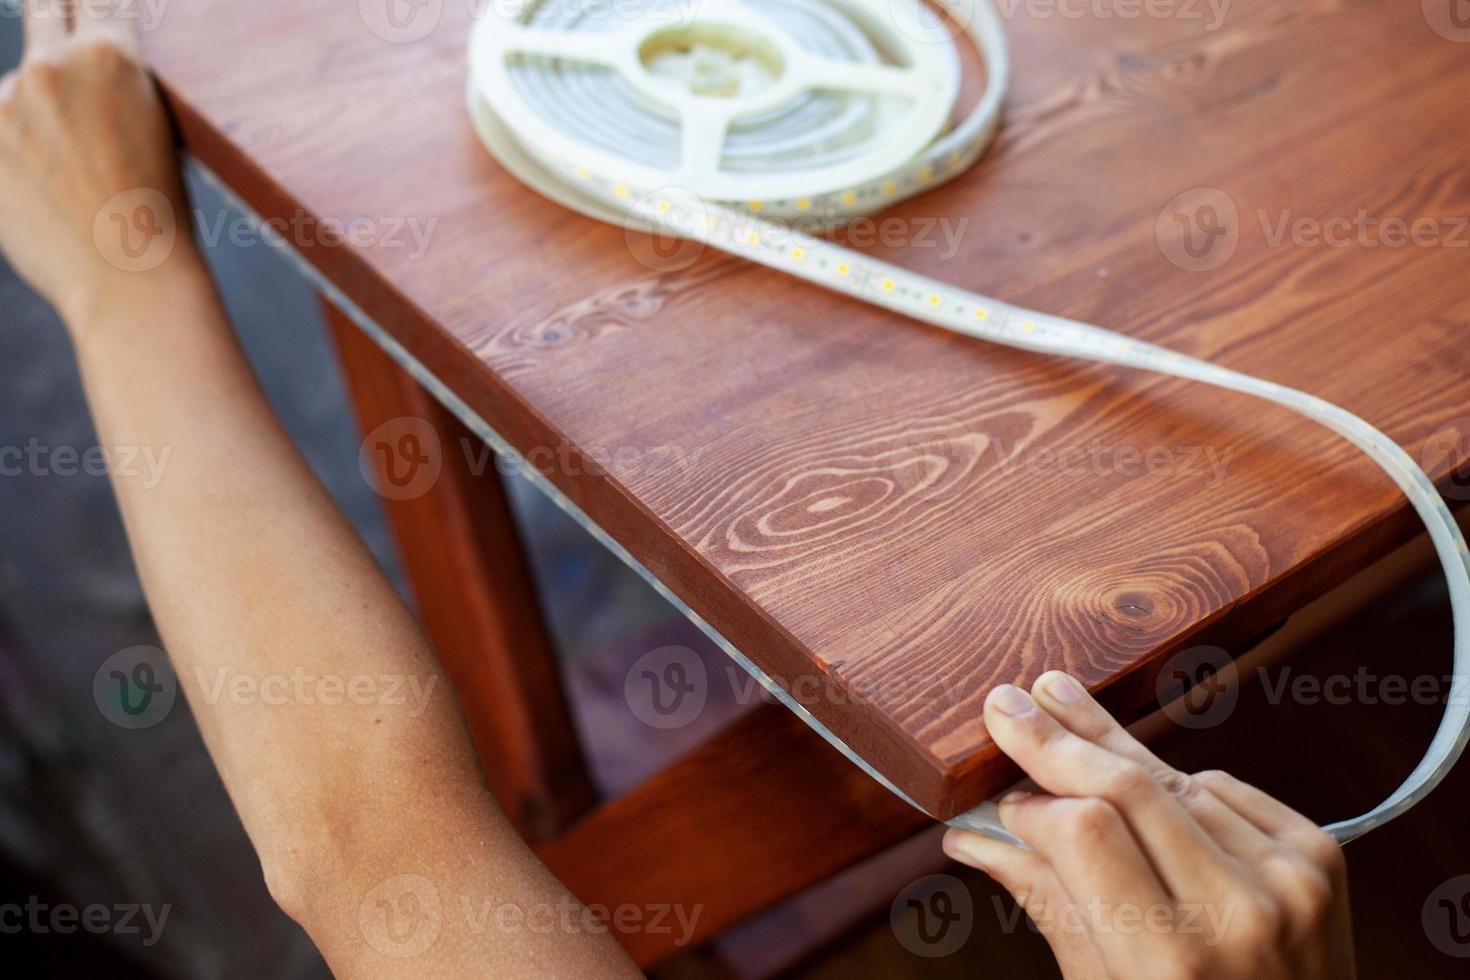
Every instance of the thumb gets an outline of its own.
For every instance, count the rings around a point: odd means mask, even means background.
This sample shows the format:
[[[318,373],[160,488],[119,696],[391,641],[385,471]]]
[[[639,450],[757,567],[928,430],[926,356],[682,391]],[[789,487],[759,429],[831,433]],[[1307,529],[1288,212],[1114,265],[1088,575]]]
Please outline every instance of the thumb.
[[[943,850],[953,860],[986,873],[1006,890],[1031,919],[1046,940],[1067,980],[1107,980],[1110,976],[1099,952],[1085,929],[1076,928],[1073,917],[1066,913],[1070,899],[1048,863],[1034,852],[966,830],[951,828],[945,833]]]

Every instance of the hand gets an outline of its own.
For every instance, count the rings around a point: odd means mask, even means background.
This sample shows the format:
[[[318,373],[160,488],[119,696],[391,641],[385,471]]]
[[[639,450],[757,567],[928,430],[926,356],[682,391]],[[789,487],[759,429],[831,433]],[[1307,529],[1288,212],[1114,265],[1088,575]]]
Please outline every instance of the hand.
[[[1028,851],[966,831],[949,830],[944,848],[951,857],[992,875],[1038,923],[1067,978],[1208,977],[1217,980],[1341,980],[1354,974],[1345,866],[1339,845],[1311,822],[1264,793],[1221,772],[1179,773],[1158,759],[1099,706],[1076,680],[1057,671],[1039,677],[1031,694],[1006,684],[992,691],[985,705],[985,723],[995,743],[1030,775],[1044,792],[1011,794],[1000,803],[1001,823],[1035,850]]]
[[[167,118],[149,75],[140,64],[131,22],[117,17],[112,4],[77,6],[77,23],[70,31],[59,2],[47,11],[31,0],[25,6],[26,49],[20,67],[0,80],[0,246],[17,272],[60,311],[73,328],[107,305],[123,305],[180,266],[202,268],[187,222],[188,212]]]

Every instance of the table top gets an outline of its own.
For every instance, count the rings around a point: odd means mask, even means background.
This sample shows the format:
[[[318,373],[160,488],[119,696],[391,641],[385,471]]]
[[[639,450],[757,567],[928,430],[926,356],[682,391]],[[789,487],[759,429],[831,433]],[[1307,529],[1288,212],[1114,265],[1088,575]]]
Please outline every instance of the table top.
[[[1010,350],[952,336],[717,253],[671,273],[639,261],[640,240],[557,207],[523,188],[479,146],[463,106],[471,3],[430,0],[406,20],[386,20],[384,0],[329,4],[207,1],[175,5],[144,41],[190,149],[264,217],[366,219],[370,240],[343,244],[295,231],[302,254],[684,601],[766,671],[790,684],[820,719],[930,812],[944,818],[981,800],[1013,775],[984,733],[980,707],[989,688],[1064,667],[1126,712],[1152,700],[1161,666],[1185,647],[1244,643],[1418,528],[1390,481],[1348,445],[1284,410],[1176,380]],[[999,143],[971,172],[846,236],[856,248],[985,294],[1111,328],[1315,393],[1359,413],[1409,449],[1450,492],[1470,496],[1450,475],[1470,457],[1470,230],[1470,43],[1429,4],[1336,4],[1235,0],[1217,25],[1209,4],[1176,4],[1174,16],[1065,16],[1053,5],[1004,5],[1016,68]]]

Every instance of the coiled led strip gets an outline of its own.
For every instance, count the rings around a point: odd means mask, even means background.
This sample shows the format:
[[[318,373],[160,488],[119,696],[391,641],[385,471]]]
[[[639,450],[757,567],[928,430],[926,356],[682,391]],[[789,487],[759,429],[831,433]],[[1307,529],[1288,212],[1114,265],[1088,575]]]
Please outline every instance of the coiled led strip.
[[[1010,347],[1143,369],[1257,396],[1317,421],[1361,449],[1392,478],[1424,522],[1447,577],[1454,625],[1454,669],[1445,714],[1424,758],[1388,799],[1368,813],[1324,828],[1344,843],[1406,812],[1439,783],[1470,740],[1470,552],[1432,482],[1402,448],[1362,419],[1320,398],[1099,328],[999,302],[842,248],[790,226],[826,227],[891,204],[960,174],[984,151],[995,131],[1008,73],[1007,47],[997,14],[986,0],[945,0],[946,10],[987,65],[988,85],[977,106],[956,125],[940,133],[957,97],[960,69],[949,31],[914,0],[497,0],[470,37],[470,114],[484,143],[507,168],[533,190],[598,220],[649,227],[701,242],[941,328]],[[914,802],[736,650],[737,661],[835,747],[897,795]],[[1014,842],[988,802],[948,822]]]

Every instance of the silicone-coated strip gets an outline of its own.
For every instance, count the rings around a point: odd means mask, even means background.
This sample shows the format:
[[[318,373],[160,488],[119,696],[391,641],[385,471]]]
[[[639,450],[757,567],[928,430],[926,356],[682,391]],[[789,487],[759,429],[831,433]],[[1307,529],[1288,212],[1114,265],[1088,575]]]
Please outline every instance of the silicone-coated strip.
[[[1470,693],[1466,689],[1470,655],[1470,558],[1464,538],[1432,482],[1402,448],[1361,418],[1315,396],[1086,324],[1006,304],[851,251],[779,222],[807,217],[834,224],[908,197],[960,174],[982,153],[996,130],[1009,67],[1006,44],[996,12],[986,0],[954,0],[946,8],[985,61],[988,81],[980,102],[955,127],[929,145],[908,147],[909,159],[897,169],[840,188],[814,187],[806,194],[771,200],[708,201],[678,186],[641,186],[632,175],[647,175],[647,168],[610,169],[605,148],[578,158],[559,135],[555,150],[535,143],[534,134],[546,132],[553,114],[576,104],[566,98],[601,99],[594,110],[616,133],[645,133],[650,144],[667,135],[668,120],[640,102],[616,96],[616,86],[605,78],[593,87],[582,86],[589,30],[601,30],[568,3],[524,4],[507,12],[512,29],[535,25],[539,58],[516,61],[514,99],[504,86],[481,83],[507,67],[485,59],[506,56],[484,45],[483,32],[508,28],[494,17],[483,18],[471,40],[469,98],[471,119],[490,151],[528,187],[599,220],[662,229],[948,330],[1006,346],[1146,370],[1241,392],[1284,406],[1330,429],[1372,458],[1399,487],[1424,523],[1447,577],[1454,624],[1454,667],[1446,712],[1424,758],[1390,797],[1368,813],[1324,828],[1340,841],[1351,840],[1405,812],[1432,790],[1458,759],[1470,735]],[[842,743],[816,717],[776,689],[771,679],[721,639],[721,647],[804,720],[874,778],[908,800],[888,779]],[[830,0],[828,14],[862,20],[885,6],[909,23],[918,0]],[[792,28],[805,45],[836,44],[839,33],[794,18],[824,0],[789,0]],[[1014,842],[988,802],[949,822]],[[790,137],[778,112],[749,123],[744,136],[757,144]],[[781,4],[747,0],[778,30],[785,22]],[[635,72],[636,59],[624,59],[600,71]],[[659,12],[664,28],[667,12],[658,0],[649,1]],[[872,96],[848,91],[842,99],[866,99]],[[557,32],[570,39],[558,54]],[[727,161],[735,155],[733,139],[724,152]],[[527,112],[545,116],[531,125]],[[866,56],[848,47],[854,61]]]

